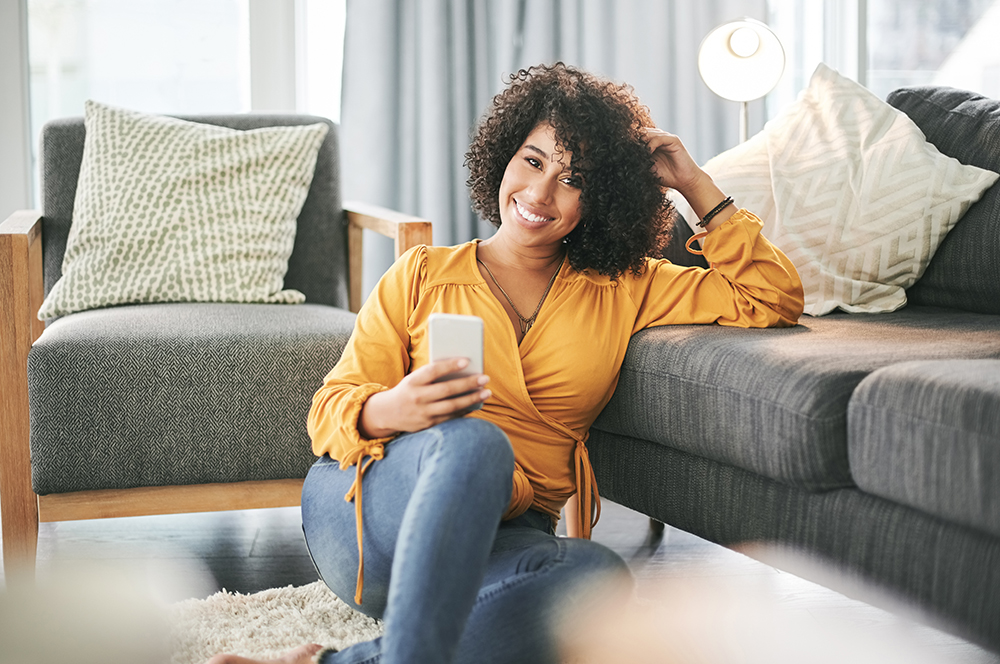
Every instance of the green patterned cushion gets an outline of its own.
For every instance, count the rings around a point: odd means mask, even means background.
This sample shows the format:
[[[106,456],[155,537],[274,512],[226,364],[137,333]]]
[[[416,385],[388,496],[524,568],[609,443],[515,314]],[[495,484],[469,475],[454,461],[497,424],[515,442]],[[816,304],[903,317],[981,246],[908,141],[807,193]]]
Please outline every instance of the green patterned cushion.
[[[328,131],[326,124],[274,127],[243,131],[124,110],[88,101],[85,110],[86,138],[71,227],[62,266],[62,276],[49,293],[37,315],[43,320],[87,309],[132,303],[200,301],[294,303],[305,301],[301,292],[283,289],[283,281],[294,242],[297,217],[308,193],[320,144]]]

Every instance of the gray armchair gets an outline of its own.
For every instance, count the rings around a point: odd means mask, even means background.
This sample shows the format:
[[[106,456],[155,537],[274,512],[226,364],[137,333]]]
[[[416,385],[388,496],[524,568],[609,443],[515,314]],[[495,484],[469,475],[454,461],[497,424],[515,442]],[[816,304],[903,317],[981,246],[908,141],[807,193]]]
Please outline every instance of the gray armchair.
[[[300,215],[285,284],[307,295],[303,305],[187,303],[119,306],[71,314],[44,325],[35,317],[44,297],[58,279],[71,221],[85,134],[82,118],[54,121],[43,129],[41,152],[43,211],[17,211],[0,225],[0,505],[2,516],[4,568],[8,578],[33,575],[39,522],[298,505],[303,479],[313,460],[304,423],[312,395],[344,349],[360,302],[361,242],[363,227],[396,238],[396,256],[415,244],[431,244],[431,223],[370,205],[340,203],[337,134],[333,124],[319,152],[314,179]],[[254,115],[189,117],[185,119],[243,129],[326,121],[312,116]]]

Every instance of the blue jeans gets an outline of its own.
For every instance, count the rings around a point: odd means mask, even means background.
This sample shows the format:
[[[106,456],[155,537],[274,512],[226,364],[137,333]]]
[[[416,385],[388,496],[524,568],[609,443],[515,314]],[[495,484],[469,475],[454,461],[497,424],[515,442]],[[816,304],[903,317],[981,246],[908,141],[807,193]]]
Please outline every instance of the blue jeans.
[[[589,586],[604,575],[619,575],[631,582],[626,563],[612,551],[592,541],[555,537],[551,517],[532,510],[513,520],[500,522],[511,497],[514,456],[508,437],[495,425],[473,418],[461,418],[415,433],[402,435],[386,446],[385,458],[371,465],[363,480],[363,515],[365,570],[362,605],[354,604],[358,556],[355,532],[355,505],[343,500],[355,476],[354,467],[341,472],[338,463],[325,456],[316,462],[304,482],[302,505],[303,526],[309,550],[324,582],[346,603],[385,622],[384,636],[326,656],[324,662],[441,663],[557,662],[558,656],[552,621],[561,600],[581,584]]]

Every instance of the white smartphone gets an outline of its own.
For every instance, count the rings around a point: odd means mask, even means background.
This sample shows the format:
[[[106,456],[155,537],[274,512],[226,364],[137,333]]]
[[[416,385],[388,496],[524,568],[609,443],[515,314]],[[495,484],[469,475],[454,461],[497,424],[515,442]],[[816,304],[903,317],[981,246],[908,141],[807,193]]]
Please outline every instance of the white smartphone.
[[[463,357],[469,359],[469,365],[462,371],[446,375],[436,382],[441,382],[460,377],[483,373],[483,320],[477,316],[455,314],[435,313],[428,317],[430,362],[434,362],[439,360]],[[478,403],[470,408],[470,410],[482,408],[482,403]]]

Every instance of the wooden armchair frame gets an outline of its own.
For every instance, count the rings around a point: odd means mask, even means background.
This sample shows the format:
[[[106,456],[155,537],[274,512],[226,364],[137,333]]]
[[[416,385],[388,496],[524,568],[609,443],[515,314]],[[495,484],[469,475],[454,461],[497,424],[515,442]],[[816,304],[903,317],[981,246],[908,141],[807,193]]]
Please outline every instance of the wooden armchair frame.
[[[33,491],[29,440],[30,426],[28,395],[27,360],[29,349],[45,328],[36,316],[44,298],[42,267],[42,214],[36,210],[17,211],[0,224],[0,419],[0,511],[5,575],[9,583],[15,579],[33,579],[37,549],[38,526],[40,522],[291,506],[299,505],[303,480],[299,479],[85,491],[37,496]],[[432,244],[432,225],[429,221],[369,204],[344,202],[348,226],[349,309],[356,313],[361,306],[362,236],[366,228],[395,240],[395,258],[416,244]]]

